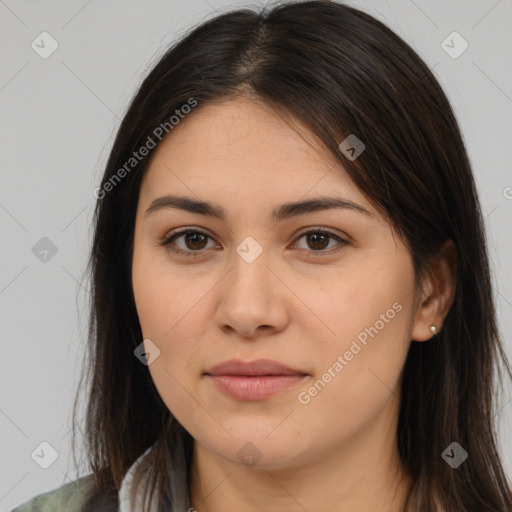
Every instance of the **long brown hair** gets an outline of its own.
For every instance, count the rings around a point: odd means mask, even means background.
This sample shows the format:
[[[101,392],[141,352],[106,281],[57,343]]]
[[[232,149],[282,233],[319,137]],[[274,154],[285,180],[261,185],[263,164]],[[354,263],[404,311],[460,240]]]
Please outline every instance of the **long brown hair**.
[[[507,378],[512,376],[497,326],[482,214],[467,153],[449,101],[428,67],[409,45],[378,20],[359,10],[331,1],[285,2],[258,12],[246,8],[218,15],[194,28],[165,53],[143,81],[121,123],[104,172],[94,218],[95,230],[88,268],[92,283],[88,355],[81,381],[87,376],[86,455],[96,485],[85,510],[117,510],[117,492],[129,466],[154,444],[137,476],[148,476],[147,494],[156,496],[159,510],[186,510],[190,507],[189,476],[193,438],[174,418],[158,394],[147,368],[134,355],[134,349],[143,341],[130,280],[135,218],[141,180],[151,158],[147,155],[119,179],[120,170],[155,131],[192,98],[200,105],[250,94],[308,127],[344,166],[353,181],[388,220],[409,247],[418,279],[427,272],[429,259],[446,240],[453,240],[458,254],[456,295],[441,332],[430,342],[411,344],[403,372],[402,395],[397,434],[399,454],[414,479],[405,512],[506,512],[512,510],[512,492],[497,451],[495,417],[497,392],[503,383],[502,362]],[[348,134],[355,134],[367,147],[357,160],[348,159],[338,146]],[[454,441],[467,451],[470,457],[455,470],[440,455]]]

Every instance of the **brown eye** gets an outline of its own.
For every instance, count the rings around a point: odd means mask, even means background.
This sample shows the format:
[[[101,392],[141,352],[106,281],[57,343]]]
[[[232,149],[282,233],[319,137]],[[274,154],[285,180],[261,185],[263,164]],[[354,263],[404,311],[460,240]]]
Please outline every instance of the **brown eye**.
[[[307,233],[306,238],[311,247],[316,250],[321,250],[326,248],[329,244],[329,236],[321,233]]]
[[[189,232],[184,235],[184,240],[187,247],[194,250],[199,250],[204,248],[204,243],[208,237],[203,234],[196,232]]]
[[[211,238],[209,235],[201,231],[188,229],[175,233],[164,239],[161,245],[166,247],[169,250],[175,253],[182,254],[189,256],[201,256],[206,246],[207,241]],[[181,239],[182,237],[184,244],[184,248],[177,247],[175,240]]]
[[[348,242],[331,232],[316,228],[309,230],[301,235],[298,240],[305,238],[307,247],[305,250],[316,256],[328,255],[340,251]],[[339,241],[337,248],[326,250],[331,240]]]

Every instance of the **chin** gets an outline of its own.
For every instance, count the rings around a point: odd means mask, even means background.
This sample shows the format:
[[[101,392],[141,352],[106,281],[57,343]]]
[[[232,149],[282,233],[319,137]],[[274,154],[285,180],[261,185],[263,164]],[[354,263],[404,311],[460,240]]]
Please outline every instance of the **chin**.
[[[266,428],[262,428],[260,433],[255,432],[256,429],[254,425],[251,429],[254,435],[247,434],[247,432],[234,435],[220,444],[218,438],[209,443],[202,443],[219,456],[236,465],[250,469],[259,470],[277,470],[289,468],[299,464],[299,460],[303,454],[297,450],[297,441],[289,436],[281,436],[274,432],[268,436],[270,430]]]

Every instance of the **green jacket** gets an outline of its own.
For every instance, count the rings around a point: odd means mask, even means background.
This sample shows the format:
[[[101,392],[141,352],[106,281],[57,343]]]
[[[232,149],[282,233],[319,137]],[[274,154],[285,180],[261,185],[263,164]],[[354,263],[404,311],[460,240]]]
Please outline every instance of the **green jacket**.
[[[87,499],[89,493],[93,487],[93,479],[88,475],[77,480],[63,485],[60,487],[45,493],[36,496],[12,510],[11,512],[80,512]]]

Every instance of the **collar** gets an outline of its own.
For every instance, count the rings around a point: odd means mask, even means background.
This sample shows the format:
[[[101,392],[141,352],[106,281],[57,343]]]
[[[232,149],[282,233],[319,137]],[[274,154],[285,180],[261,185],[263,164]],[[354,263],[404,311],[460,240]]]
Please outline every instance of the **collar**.
[[[136,494],[136,503],[134,508],[131,507],[130,502],[130,494],[133,484],[133,476],[136,468],[145,456],[151,449],[153,447],[150,447],[132,464],[123,479],[118,494],[120,506],[119,512],[131,512],[143,510],[142,505],[143,492],[142,481]],[[150,509],[152,512],[157,510],[153,505]]]

